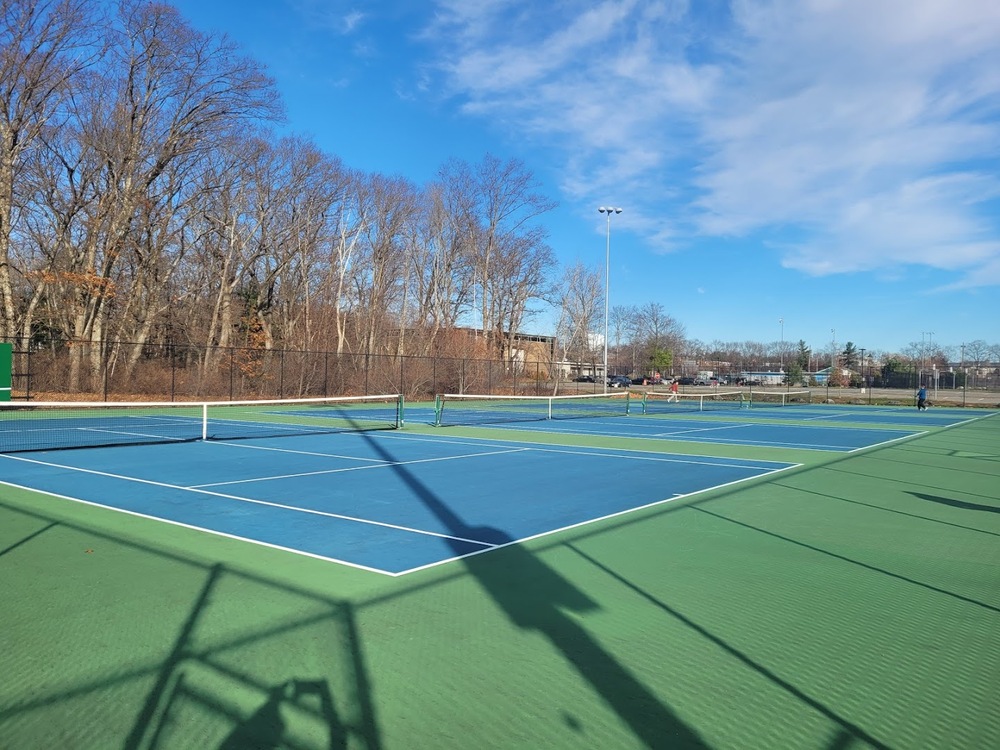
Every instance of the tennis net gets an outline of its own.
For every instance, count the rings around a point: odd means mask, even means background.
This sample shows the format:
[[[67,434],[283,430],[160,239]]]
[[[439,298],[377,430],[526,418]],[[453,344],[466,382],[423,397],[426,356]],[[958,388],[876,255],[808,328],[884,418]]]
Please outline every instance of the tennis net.
[[[630,414],[630,396],[628,391],[612,394],[592,394],[557,396],[508,396],[465,394],[439,394],[435,401],[435,426],[469,425],[558,419],[615,416]]]
[[[25,451],[205,440],[225,440],[397,428],[403,425],[403,397],[398,395],[214,402],[45,402],[0,404],[0,453]]]
[[[811,391],[797,391],[777,392],[755,391],[749,395],[751,407],[774,406],[785,406],[805,404],[811,403]]]
[[[738,409],[748,406],[748,402],[742,392],[720,392],[700,394],[685,394],[655,391],[645,392],[643,397],[642,414],[671,413],[690,411],[706,411],[715,410]]]

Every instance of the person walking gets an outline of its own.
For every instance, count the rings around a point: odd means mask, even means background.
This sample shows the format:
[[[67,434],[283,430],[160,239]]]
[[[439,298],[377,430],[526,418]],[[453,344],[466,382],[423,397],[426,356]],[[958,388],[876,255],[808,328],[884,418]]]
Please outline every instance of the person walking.
[[[917,405],[918,411],[927,409],[927,392],[925,387],[921,386],[917,394]]]

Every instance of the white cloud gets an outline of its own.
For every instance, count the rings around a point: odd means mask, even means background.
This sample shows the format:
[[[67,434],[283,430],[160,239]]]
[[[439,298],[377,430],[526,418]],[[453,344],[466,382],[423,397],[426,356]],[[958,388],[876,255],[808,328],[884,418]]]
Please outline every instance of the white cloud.
[[[342,26],[342,32],[345,34],[350,34],[355,31],[366,17],[366,14],[355,10],[344,15],[341,20]]]
[[[548,147],[562,156],[566,197],[585,203],[610,197],[629,206],[628,227],[667,247],[675,243],[682,224],[688,233],[712,236],[793,235],[796,240],[774,242],[786,266],[811,274],[889,270],[901,263],[962,271],[967,285],[992,282],[997,255],[1000,142],[1000,4],[989,0],[734,0],[723,14],[717,5],[662,2],[566,0],[555,5],[498,0],[442,0],[432,32],[445,52],[439,67],[468,114],[483,117]]]
[[[368,14],[349,6],[345,7],[345,3],[328,0],[291,0],[290,4],[297,17],[307,26],[329,30],[338,35],[349,35],[355,32],[369,18]]]

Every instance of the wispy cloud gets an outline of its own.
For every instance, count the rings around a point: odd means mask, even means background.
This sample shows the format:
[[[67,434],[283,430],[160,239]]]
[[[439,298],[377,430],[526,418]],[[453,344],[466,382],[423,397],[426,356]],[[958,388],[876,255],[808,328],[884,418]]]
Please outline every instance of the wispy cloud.
[[[344,34],[349,34],[355,31],[366,17],[366,14],[356,10],[352,10],[344,15],[341,19],[342,29]]]
[[[290,5],[295,15],[305,24],[311,27],[331,31],[339,36],[348,36],[358,31],[365,21],[369,20],[369,14],[357,9],[353,4],[339,0],[290,0]]]
[[[729,5],[631,0],[542,4],[498,0],[441,0],[428,33],[437,39],[438,69],[467,114],[488,119],[561,155],[566,197],[584,203],[609,199],[629,204],[628,226],[667,250],[681,235],[767,237],[785,266],[810,274],[881,270],[914,263],[961,273],[963,287],[997,284],[1000,135],[1000,5],[990,0],[881,0],[734,0]]]

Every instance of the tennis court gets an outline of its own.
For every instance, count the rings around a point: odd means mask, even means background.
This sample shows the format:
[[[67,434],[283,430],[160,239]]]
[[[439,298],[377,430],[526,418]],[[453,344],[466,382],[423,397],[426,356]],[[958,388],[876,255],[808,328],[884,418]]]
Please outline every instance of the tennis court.
[[[493,398],[450,396],[439,397],[433,416],[426,410],[411,409],[409,418],[442,426],[488,426],[499,429],[716,444],[842,452],[849,452],[908,438],[918,434],[920,425],[948,425],[948,420],[903,422],[912,425],[912,429],[894,429],[888,425],[869,430],[860,423],[892,422],[900,412],[896,410],[883,416],[865,414],[862,407],[839,409],[828,421],[822,407],[760,403],[707,396],[682,401],[630,399],[625,394],[613,396]],[[951,416],[954,421],[976,417],[972,415]],[[780,417],[785,424],[775,425],[768,422]]]
[[[1000,555],[1000,421],[995,410],[912,410],[826,404],[734,405],[663,412],[615,397],[566,402],[491,400],[463,416],[452,404],[410,404],[392,395],[369,400],[8,409],[0,415],[0,583],[4,647],[0,652],[0,747],[136,748],[365,748],[462,747],[643,748],[980,748],[1000,745],[995,686],[1000,672]]]
[[[713,488],[789,468],[787,463],[522,444],[432,437],[387,437],[379,432],[229,441],[209,441],[0,455],[3,483],[381,572],[399,574]]]

